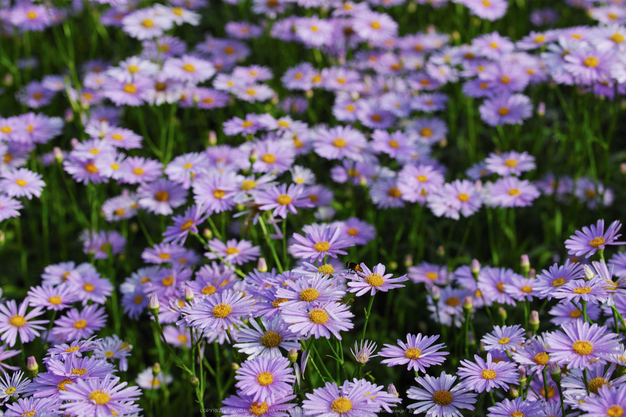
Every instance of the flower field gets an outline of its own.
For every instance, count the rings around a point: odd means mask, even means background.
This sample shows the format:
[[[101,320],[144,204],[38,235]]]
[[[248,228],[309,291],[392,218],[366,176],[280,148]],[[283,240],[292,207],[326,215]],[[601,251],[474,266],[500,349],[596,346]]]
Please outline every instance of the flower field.
[[[621,252],[626,179],[626,0],[162,0],[0,0],[0,416],[39,417],[173,416],[362,417],[404,413],[432,417],[626,417],[626,252]]]

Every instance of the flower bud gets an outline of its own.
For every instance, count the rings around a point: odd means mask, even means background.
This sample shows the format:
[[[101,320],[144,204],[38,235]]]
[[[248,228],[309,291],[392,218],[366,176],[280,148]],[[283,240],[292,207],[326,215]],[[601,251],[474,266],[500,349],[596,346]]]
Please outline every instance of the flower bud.
[[[211,230],[206,228],[203,231],[203,236],[207,239],[211,239],[213,238],[213,234]]]
[[[161,371],[161,367],[159,363],[155,363],[152,367],[152,373],[154,377],[157,377]]]
[[[466,296],[462,306],[464,311],[467,313],[471,313],[473,309],[473,298],[470,296]]]
[[[497,312],[503,323],[505,323],[507,319],[507,314],[506,310],[502,307],[499,307],[497,311]]]
[[[520,263],[521,271],[524,276],[527,276],[529,272],[530,268],[530,263],[529,258],[527,254],[522,254]]]
[[[407,268],[411,267],[413,264],[413,258],[411,254],[407,254],[404,261],[404,266]]]
[[[534,268],[530,268],[528,275],[528,278],[533,278],[533,280],[536,276],[536,270]]]
[[[160,306],[159,300],[157,294],[151,293],[153,294],[149,294],[149,303],[148,307],[150,311],[153,315],[157,316],[159,312]]]
[[[53,149],[53,153],[54,157],[57,162],[62,162],[63,160],[63,153],[60,147],[54,147]]]
[[[389,270],[394,271],[398,268],[398,263],[394,261],[390,261],[388,264],[388,266]]]
[[[211,130],[208,134],[208,145],[211,146],[215,146],[217,143],[217,135],[215,131]]]
[[[74,114],[71,108],[67,108],[69,109],[66,109],[64,114],[64,118],[67,123],[71,123],[74,119]]]
[[[266,261],[264,257],[262,257],[258,259],[257,268],[258,271],[262,273],[264,273],[268,271],[268,266]]]
[[[185,287],[184,293],[186,302],[190,302],[194,300],[194,295],[193,290],[189,287]]]
[[[626,175],[626,163],[622,163],[621,165],[620,163],[620,169],[621,173]]]
[[[471,347],[472,346],[476,345],[476,340],[472,331],[468,331],[468,343]]]
[[[38,370],[38,364],[36,358],[33,356],[29,356],[27,359],[27,370],[31,372],[33,377],[37,376]]]
[[[586,280],[590,280],[594,278],[595,276],[595,274],[592,268],[588,265],[583,265],[583,266],[585,277]]]
[[[517,387],[513,386],[511,386],[509,390],[509,394],[510,394],[512,398],[518,398],[520,395],[520,393]]]
[[[431,292],[431,296],[434,301],[438,301],[441,297],[441,291],[439,287],[435,285],[435,286],[432,287]]]
[[[387,392],[391,395],[396,396],[394,397],[399,398],[399,394],[394,384],[389,384],[387,388]]]
[[[71,144],[72,148],[75,148],[80,143],[77,138],[72,138],[70,141],[70,146]]]
[[[130,225],[130,231],[133,233],[137,233],[139,229],[139,227],[137,223],[136,222],[132,222]]]
[[[291,348],[293,349],[289,350],[287,357],[291,363],[295,363],[297,361],[298,357],[298,350],[295,348]]]
[[[532,309],[530,319],[529,321],[530,329],[534,334],[538,329],[540,324],[539,314],[538,311]]]
[[[478,260],[477,259],[473,259],[470,266],[471,272],[475,279],[476,280],[478,280],[478,274],[479,276],[481,266]]]
[[[257,149],[253,149],[250,154],[249,159],[252,164],[258,160],[258,151]]]
[[[540,102],[537,109],[537,114],[541,117],[545,116],[546,108],[545,102]]]
[[[240,365],[238,363],[234,362],[231,365],[233,370],[236,371],[240,369]]]
[[[444,257],[445,255],[445,249],[443,245],[440,245],[437,249],[436,254],[440,257]]]
[[[523,366],[518,369],[518,378],[520,385],[521,388],[523,389],[527,382],[527,375],[525,367],[524,368]]]
[[[198,378],[195,376],[193,376],[190,380],[191,385],[194,387],[198,387],[200,383],[199,378]]]
[[[2,83],[5,87],[9,87],[13,85],[14,78],[12,74],[8,73],[7,72],[3,78]]]
[[[561,381],[562,377],[562,372],[560,366],[556,363],[552,362],[554,363],[550,363],[549,368],[549,372],[552,379],[552,380],[558,384]]]

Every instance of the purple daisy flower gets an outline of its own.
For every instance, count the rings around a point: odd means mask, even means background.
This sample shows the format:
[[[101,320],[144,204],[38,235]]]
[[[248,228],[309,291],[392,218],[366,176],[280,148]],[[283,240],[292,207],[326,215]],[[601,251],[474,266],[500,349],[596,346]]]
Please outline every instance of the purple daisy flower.
[[[400,186],[397,180],[392,178],[383,178],[385,179],[380,179],[374,183],[369,191],[370,197],[376,206],[381,209],[404,207],[405,203],[402,192],[398,187]]]
[[[382,407],[370,400],[370,384],[363,380],[354,379],[354,382],[345,381],[342,387],[338,387],[335,383],[327,382],[323,388],[315,388],[312,393],[306,393],[307,399],[303,401],[302,407],[306,415],[324,417],[376,417]]]
[[[544,367],[549,365],[551,361],[550,355],[547,352],[547,346],[542,337],[537,336],[525,342],[523,346],[512,353],[513,359],[518,363],[525,366],[530,366],[531,372],[542,372]]]
[[[174,216],[172,219],[174,223],[172,226],[168,226],[163,234],[164,242],[179,244],[184,244],[189,233],[198,233],[198,226],[204,222],[208,217],[203,208],[194,205],[186,210],[183,215]]]
[[[103,91],[103,95],[110,100],[117,106],[141,106],[146,101],[149,91],[153,86],[153,81],[148,78],[136,78],[131,82],[121,82],[110,79],[110,81],[105,84]]]
[[[605,233],[604,226],[604,220],[600,219],[595,226],[583,227],[582,231],[577,231],[564,242],[569,254],[578,257],[584,255],[588,258],[595,254],[599,250],[603,251],[607,245],[617,245],[625,243],[616,241],[622,235],[617,233],[621,227],[621,223],[617,220],[611,223]]]
[[[58,319],[54,323],[55,327],[52,330],[52,335],[59,337],[65,341],[70,341],[80,339],[85,339],[101,329],[105,326],[107,316],[103,308],[95,304],[87,306],[81,311],[75,308],[71,309],[66,315]]]
[[[7,417],[17,417],[26,416],[32,413],[34,415],[38,414],[42,416],[51,415],[49,414],[50,410],[55,410],[58,406],[58,402],[56,398],[41,398],[29,397],[27,398],[20,398],[14,403],[5,405],[8,410],[4,415]]]
[[[479,17],[482,19],[486,19],[492,21],[499,19],[505,15],[508,7],[508,2],[505,0],[465,0],[462,4],[469,8],[471,14]]]
[[[510,305],[516,305],[515,301],[505,290],[505,285],[512,284],[512,280],[515,275],[522,277],[510,269],[502,268],[493,268],[487,267],[481,269],[478,279],[478,287],[484,300],[486,306],[490,306],[494,303]]]
[[[318,273],[311,277],[303,277],[296,280],[286,280],[283,285],[276,290],[276,297],[286,300],[280,303],[280,309],[294,309],[303,310],[313,308],[318,304],[341,300],[345,294],[344,285],[338,285],[335,279],[321,273]]]
[[[363,263],[361,263],[359,272],[358,270],[355,277],[354,275],[348,277],[352,280],[346,284],[350,287],[349,292],[354,293],[359,297],[364,295],[369,291],[371,296],[375,295],[377,291],[387,292],[391,289],[401,288],[405,286],[397,283],[407,281],[409,278],[405,275],[395,278],[391,278],[394,274],[385,274],[386,267],[380,263],[371,270]]]
[[[374,12],[366,9],[360,11],[355,15],[352,27],[359,37],[368,41],[384,41],[396,36],[398,28],[398,24],[387,14]]]
[[[127,382],[120,382],[120,378],[114,376],[110,374],[102,378],[93,378],[86,380],[79,379],[74,383],[66,385],[66,390],[60,393],[60,400],[65,401],[61,408],[70,413],[80,415],[115,415],[130,414],[142,410],[133,402],[138,400],[142,392],[136,387],[126,387]]]
[[[461,214],[465,217],[469,217],[478,211],[482,207],[483,198],[476,184],[467,180],[455,180],[454,182],[444,184],[439,187],[434,189],[432,193],[427,194],[426,201],[429,207],[436,216],[440,217],[442,216],[458,220]]]
[[[7,219],[20,216],[19,210],[23,208],[22,204],[18,201],[14,199],[4,195],[0,195],[0,222]]]
[[[416,381],[423,388],[411,387],[407,390],[407,397],[418,402],[411,404],[406,408],[413,410],[414,414],[426,413],[426,417],[463,417],[459,409],[465,409],[473,412],[477,394],[459,385],[453,386],[457,378],[456,376],[448,375],[443,370],[439,377],[434,377],[427,375],[423,377],[417,377]]]
[[[308,337],[312,335],[317,339],[321,337],[331,339],[331,332],[337,339],[341,340],[342,338],[339,332],[352,329],[354,326],[350,319],[355,316],[349,310],[349,306],[338,302],[331,302],[322,304],[308,310],[284,309],[283,314],[283,320],[290,324],[288,329],[303,336]]]
[[[310,261],[321,261],[327,256],[335,258],[339,255],[345,255],[348,253],[341,249],[353,246],[352,239],[342,237],[341,229],[313,224],[304,227],[303,230],[306,234],[305,237],[294,232],[293,237],[298,243],[293,244],[289,247],[289,251],[294,257],[307,259]]]
[[[518,384],[518,374],[516,364],[503,361],[496,362],[492,360],[492,354],[488,352],[486,361],[476,354],[474,357],[474,362],[467,360],[462,360],[457,374],[463,379],[461,385],[474,391],[480,393],[485,391],[489,392],[496,389],[501,388],[507,391],[509,384]]]
[[[362,150],[367,146],[367,141],[364,135],[359,131],[346,126],[338,126],[330,129],[322,128],[317,129],[313,145],[316,153],[321,156],[327,159],[342,159],[347,158],[361,160]]]
[[[311,207],[312,205],[307,195],[304,193],[305,189],[303,185],[299,184],[281,184],[279,187],[273,186],[258,192],[255,197],[255,204],[260,205],[259,209],[264,211],[273,210],[273,217],[279,217],[286,218],[289,211],[292,214],[297,214],[296,207]]]
[[[597,276],[590,280],[580,279],[572,280],[560,287],[553,293],[553,297],[564,301],[560,302],[576,302],[578,306],[582,301],[594,304],[607,302],[611,293],[613,283],[612,279],[608,285],[606,280]]]
[[[507,208],[512,207],[523,207],[530,206],[534,200],[540,196],[540,193],[536,186],[527,180],[521,180],[515,177],[507,177],[499,179],[493,183],[486,184],[486,203],[493,207]]]
[[[245,327],[240,329],[237,335],[237,343],[232,346],[243,353],[248,354],[250,359],[259,356],[274,358],[283,356],[281,349],[288,351],[292,349],[300,350],[299,336],[288,329],[288,324],[283,321],[281,317],[275,317],[270,320],[261,319],[262,327],[256,320],[252,320],[247,324],[251,327]]]
[[[234,415],[238,417],[256,417],[262,415],[265,417],[285,417],[289,414],[285,413],[297,405],[290,402],[297,396],[293,395],[285,395],[259,403],[253,400],[252,396],[246,394],[242,391],[238,391],[236,395],[231,396],[223,401],[224,406],[219,411],[225,415]]]
[[[32,320],[44,313],[42,307],[37,307],[27,313],[28,301],[22,302],[19,307],[16,304],[15,300],[11,300],[4,304],[0,304],[0,331],[1,335],[0,340],[4,341],[10,347],[14,347],[18,335],[22,344],[30,342],[40,335],[39,331],[46,330],[41,324],[46,324],[49,320]]]
[[[387,364],[389,367],[408,364],[408,371],[414,370],[426,373],[425,368],[435,365],[441,365],[444,361],[449,352],[439,351],[446,346],[443,344],[433,344],[439,339],[439,335],[431,336],[423,336],[420,332],[416,335],[407,334],[407,341],[406,343],[399,339],[397,340],[398,346],[387,344],[379,352],[379,357],[389,358],[380,362],[383,364]]]
[[[173,213],[173,209],[178,207],[186,203],[187,190],[175,183],[159,177],[156,181],[146,184],[141,184],[137,190],[138,206],[150,212],[159,215],[169,215]]]
[[[532,114],[532,105],[529,98],[521,94],[508,95],[504,94],[487,99],[479,108],[479,110],[482,120],[489,125],[494,126],[505,124],[522,124],[524,119],[529,118]]]
[[[293,389],[292,385],[295,381],[295,376],[292,374],[293,370],[288,359],[283,357],[273,358],[261,356],[245,361],[237,371],[235,378],[238,382],[234,385],[239,389],[243,390],[249,395],[253,396],[253,400],[257,402],[262,402],[286,395],[291,393]]]
[[[236,180],[236,176],[233,172],[220,173],[212,170],[211,172],[199,179],[194,181],[192,186],[194,195],[194,200],[196,204],[200,205],[210,213],[220,213],[232,209],[236,204],[234,199],[235,193],[231,191],[235,188]]]
[[[376,230],[373,226],[355,217],[351,217],[345,221],[336,222],[331,225],[340,228],[344,238],[352,238],[353,245],[365,245],[376,237]]]
[[[258,154],[258,158],[253,164],[252,168],[253,172],[262,173],[272,173],[279,174],[289,170],[293,164],[295,157],[295,153],[292,146],[289,146],[286,141],[265,140],[257,143],[256,150]]]
[[[522,173],[536,168],[535,158],[526,152],[520,153],[513,151],[509,152],[506,152],[500,155],[494,154],[492,153],[485,161],[485,167],[492,172],[496,173],[503,176],[513,175],[518,176]]]
[[[604,364],[611,355],[618,353],[620,349],[620,344],[616,334],[609,332],[605,326],[591,325],[580,320],[571,323],[563,324],[561,327],[562,331],[557,331],[550,333],[546,336],[546,343],[550,346],[547,350],[552,360],[560,364],[569,368],[580,369],[585,369],[592,363]]]
[[[240,265],[257,259],[260,255],[260,247],[256,246],[252,246],[251,242],[244,240],[238,241],[235,239],[229,240],[225,243],[218,239],[213,239],[208,242],[208,246],[211,251],[205,255],[208,259],[218,259],[217,255],[218,255],[227,261],[233,264]]]
[[[626,410],[626,385],[622,384],[617,387],[602,386],[598,391],[598,396],[592,399],[593,401],[586,402],[584,401],[578,405],[578,408],[588,413],[586,414],[582,414],[581,417],[614,416],[622,416]]]
[[[486,335],[480,340],[485,344],[484,349],[487,351],[506,351],[508,350],[515,351],[523,345],[525,340],[524,334],[525,330],[519,325],[512,326],[494,326],[492,333]]]
[[[129,157],[124,160],[120,168],[121,175],[120,182],[131,184],[135,184],[139,183],[142,184],[154,181],[161,176],[163,165],[158,161],[142,157]]]
[[[500,403],[498,403],[488,409],[490,417],[504,417],[528,415],[529,416],[537,416],[542,412],[544,407],[539,401],[535,402],[531,402],[521,398],[516,398],[512,400],[505,399]]]
[[[0,177],[0,189],[2,189],[4,193],[10,197],[25,197],[30,200],[34,196],[40,198],[45,182],[41,180],[42,176],[25,168],[18,168],[20,169],[13,170],[3,173]]]
[[[69,285],[52,286],[43,284],[44,285],[36,287],[30,287],[27,299],[31,307],[44,307],[49,310],[60,311],[70,307],[75,302],[79,301],[80,299]]]
[[[6,348],[9,347],[5,344],[0,345],[0,369],[7,370],[16,371],[20,369],[20,367],[12,366],[8,364],[6,360],[17,355],[21,353],[21,350],[10,350]]]
[[[571,323],[577,321],[583,317],[581,310],[575,305],[570,303],[571,304],[557,304],[548,312],[552,317],[549,321],[557,326],[561,326],[566,323]],[[588,304],[586,307],[587,317],[593,322],[599,319],[601,313],[600,304]]]
[[[227,290],[222,292],[216,293],[208,296],[184,311],[183,321],[178,322],[182,325],[193,327],[200,330],[206,330],[230,329],[233,325],[242,326],[243,322],[242,320],[248,317],[253,311],[254,300],[239,291]]]
[[[100,277],[100,274],[96,271],[88,271],[78,276],[69,276],[67,288],[68,287],[73,290],[74,294],[82,301],[83,307],[90,301],[91,301],[97,304],[104,304],[114,288],[109,279]]]
[[[579,278],[583,278],[583,266],[579,263],[572,263],[568,258],[564,265],[560,266],[556,263],[546,270],[543,270],[536,278],[534,289],[539,298],[552,298],[555,291],[571,280]]]
[[[212,77],[215,73],[215,68],[211,63],[207,61],[192,55],[184,55],[180,58],[169,58],[164,62],[163,69],[164,73],[168,75],[175,80],[197,84],[205,81]]]

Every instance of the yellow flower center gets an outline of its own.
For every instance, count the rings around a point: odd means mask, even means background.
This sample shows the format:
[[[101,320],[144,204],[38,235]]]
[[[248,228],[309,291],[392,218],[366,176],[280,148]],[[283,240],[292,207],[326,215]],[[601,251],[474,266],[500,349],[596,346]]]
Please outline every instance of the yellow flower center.
[[[225,195],[225,191],[221,190],[218,189],[213,192],[213,196],[218,199],[222,199]]]
[[[589,242],[590,246],[594,248],[597,248],[605,244],[605,239],[602,237],[596,237]]]
[[[460,303],[460,299],[456,297],[449,297],[445,302],[445,304],[449,306],[454,307],[458,306]]]
[[[498,48],[498,44],[494,42],[492,42],[491,44],[490,42],[490,46],[492,49],[496,49]]]
[[[172,276],[167,276],[166,278],[162,279],[162,285],[166,287],[172,286],[174,282],[174,277]]]
[[[516,412],[511,413],[511,417],[525,417],[525,414],[523,412],[519,411],[514,411]],[[545,399],[545,396],[544,397]]]
[[[127,67],[128,72],[132,73],[130,74],[134,74],[138,72],[139,72],[139,67],[138,67],[134,65],[131,65]]]
[[[582,341],[580,340],[575,342],[574,341],[572,348],[576,354],[585,356],[590,355],[593,351],[593,346],[590,342],[586,341]]]
[[[274,163],[276,159],[274,155],[267,153],[269,154],[265,154],[262,158],[262,161],[268,164],[270,164]]]
[[[146,28],[152,28],[154,26],[154,22],[150,19],[144,19],[142,22],[142,26]]]
[[[309,318],[313,323],[318,324],[324,324],[328,322],[329,318],[327,312],[319,308],[314,308],[309,314]]]
[[[242,127],[246,127],[247,128],[253,126],[253,123],[249,121],[246,121],[242,122]]]
[[[426,278],[430,280],[436,280],[438,277],[438,273],[434,272],[429,272],[425,274]]]
[[[446,406],[450,404],[453,400],[453,397],[450,391],[444,390],[438,390],[433,393],[433,399],[432,397],[433,402],[434,402],[439,405]]]
[[[292,200],[290,196],[285,194],[284,195],[280,195],[276,200],[278,204],[285,206],[290,204]]]
[[[498,111],[498,114],[501,116],[505,116],[509,114],[509,109],[505,107],[501,107]]]
[[[522,292],[527,293],[531,293],[532,291],[532,287],[527,285],[526,285],[521,288],[521,290]]]
[[[598,390],[603,386],[610,386],[610,384],[605,378],[601,377],[597,377],[592,379],[588,382],[589,390],[595,394],[598,394]]]
[[[186,343],[188,339],[186,335],[179,335],[177,338],[180,342],[184,344],[185,343]]]
[[[94,401],[97,405],[103,405],[109,402],[110,398],[110,396],[106,393],[99,390],[95,391],[94,391],[90,394],[89,399]]]
[[[260,342],[263,346],[271,348],[278,347],[282,341],[282,336],[277,332],[273,330],[268,330],[270,331],[265,332],[263,336],[261,337]]]
[[[239,253],[239,250],[235,247],[227,247],[226,249],[226,253],[227,255],[231,255]]]
[[[565,284],[565,279],[561,277],[559,277],[552,282],[552,286],[555,287],[559,287]]]
[[[482,3],[485,7],[488,7],[492,4],[487,0],[483,0]]]
[[[140,305],[143,300],[143,296],[141,295],[137,295],[134,299],[134,303],[138,305],[139,303]]]
[[[607,416],[610,417],[621,417],[624,413],[624,411],[622,407],[617,405],[612,405],[607,411]]]
[[[299,297],[301,301],[304,301],[308,302],[316,300],[319,296],[319,292],[316,289],[312,288],[306,288],[300,292],[300,296]]]
[[[576,288],[572,291],[577,294],[586,294],[591,292],[591,287],[587,286],[583,287]]]
[[[509,195],[512,196],[520,195],[520,193],[519,189],[515,188],[511,189],[508,192]]]
[[[533,41],[536,43],[543,43],[545,40],[545,36],[543,35],[539,35],[535,37]]]
[[[72,383],[70,379],[66,378],[62,380],[57,384],[58,391],[67,391],[66,387],[65,386]]]
[[[26,181],[22,179],[18,179],[16,182],[17,185],[21,187],[23,187],[27,185],[27,182]]]
[[[330,264],[326,264],[319,267],[318,268],[318,272],[325,274],[332,274],[335,272],[333,266]]]
[[[213,308],[212,313],[215,318],[224,318],[228,317],[231,313],[233,308],[229,305],[225,303],[219,303]]]
[[[274,379],[272,374],[267,372],[262,372],[264,373],[259,374],[257,378],[258,383],[263,386],[267,386],[272,383]]]
[[[15,327],[19,327],[17,328],[24,326],[27,322],[24,316],[18,315],[14,315],[16,316],[12,316],[9,320],[9,324]]]
[[[519,164],[518,163],[516,160],[512,159],[508,159],[505,161],[505,165],[510,168],[514,168],[515,167]]]
[[[80,349],[79,346],[72,346],[74,347],[70,347],[64,350],[67,351],[65,352],[71,353],[79,350]]]
[[[133,169],[133,174],[138,175],[142,175],[144,174],[144,170],[143,169],[138,167],[138,168]]]
[[[94,174],[98,172],[98,169],[94,164],[90,163],[86,165],[85,168],[86,171],[92,174]]]
[[[378,287],[383,285],[384,281],[382,276],[379,274],[373,273],[364,278],[368,284],[374,287]]]
[[[405,351],[405,357],[412,360],[416,360],[416,359],[420,358],[421,354],[421,350],[417,348],[410,348],[406,350]]]
[[[12,129],[8,126],[3,126],[1,127],[0,128],[0,132],[7,134],[12,132]]]
[[[87,325],[87,321],[83,319],[76,321],[73,326],[77,329],[84,329]]]
[[[569,313],[569,317],[574,318],[578,318],[582,316],[582,313],[580,311],[576,309],[577,310],[573,310]]]
[[[330,249],[330,245],[329,242],[319,242],[314,245],[314,249],[319,252],[324,252],[329,250]]]
[[[593,57],[589,57],[584,60],[584,64],[586,67],[590,67],[594,68],[598,66],[599,64],[599,62],[597,58]]]
[[[283,298],[279,298],[272,302],[272,306],[275,308],[278,308],[280,304],[285,302],[288,301],[287,299]]]
[[[332,402],[331,407],[332,411],[339,414],[345,414],[351,411],[353,407],[352,403],[348,398],[340,397],[338,398]]]
[[[614,33],[610,38],[613,42],[617,43],[621,43],[624,42],[625,38],[622,34],[618,33]]]
[[[338,138],[333,141],[333,145],[338,148],[342,148],[346,146],[346,142],[344,139]]]
[[[550,358],[548,354],[544,352],[539,352],[541,353],[536,354],[533,360],[538,365],[546,365],[548,362]]]
[[[183,9],[179,7],[174,7],[172,10],[174,14],[178,16],[182,16],[183,14]]]
[[[502,84],[509,84],[510,82],[510,78],[506,76],[503,76],[500,81],[501,81]]]
[[[74,368],[71,370],[71,374],[74,375],[83,375],[87,373],[87,369],[85,368]]]
[[[487,380],[491,380],[497,377],[497,373],[495,371],[487,369],[486,369],[481,372],[481,376],[482,378]]]
[[[194,222],[191,218],[181,225],[181,230],[184,231],[188,230],[189,229],[194,225]]]
[[[391,187],[389,191],[388,192],[388,196],[395,198],[398,198],[402,196],[402,194],[400,190],[395,187]]]
[[[10,387],[6,389],[5,392],[8,395],[12,395],[16,390],[16,388],[14,387]]]
[[[185,64],[182,68],[184,71],[189,72],[193,72],[195,71],[195,67],[191,64]]]
[[[125,210],[122,208],[118,208],[120,209],[115,210],[115,214],[119,216],[123,216],[125,214]]]
[[[86,283],[83,285],[83,289],[87,292],[92,292],[95,288],[92,284],[88,283]]]
[[[510,339],[506,337],[501,338],[498,342],[499,344],[504,345],[510,342]]]
[[[251,414],[255,415],[256,416],[260,416],[266,413],[269,409],[269,405],[265,402],[259,404],[255,402],[251,404],[249,409]],[[277,1],[275,0],[269,0],[272,1]]]
[[[457,197],[460,201],[465,202],[467,202],[469,199],[469,195],[464,193],[459,193]]]
[[[216,292],[216,288],[212,285],[208,285],[203,288],[201,292],[206,295],[210,295],[215,293]]]
[[[381,28],[381,26],[379,22],[373,22],[369,25],[374,29],[377,30]]]
[[[124,91],[129,94],[133,94],[136,93],[137,89],[133,84],[126,84],[123,88]]]
[[[60,304],[62,302],[61,298],[57,296],[52,296],[54,297],[50,297],[48,300],[51,304],[56,305]]]

